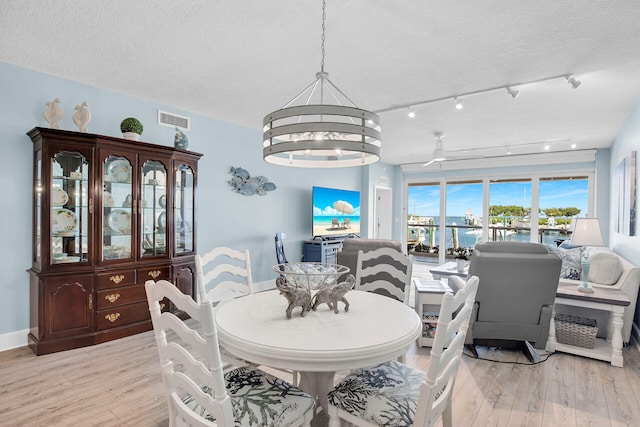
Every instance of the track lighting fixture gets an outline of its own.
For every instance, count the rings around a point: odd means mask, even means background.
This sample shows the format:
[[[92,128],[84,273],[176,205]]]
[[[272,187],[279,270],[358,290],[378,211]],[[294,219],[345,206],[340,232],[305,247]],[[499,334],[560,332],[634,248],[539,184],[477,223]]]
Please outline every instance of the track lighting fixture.
[[[501,90],[506,90],[512,97],[514,99],[518,97],[521,92],[517,89],[513,89],[513,86],[522,86],[558,79],[564,79],[575,89],[582,83],[572,75],[563,74],[525,82],[514,82],[507,86],[501,86],[484,89],[471,92],[457,94],[453,99],[457,110],[464,109],[463,103],[458,99],[460,98]],[[393,111],[398,111],[405,108],[412,110],[420,106],[443,101],[449,100],[453,97],[449,96],[416,102],[409,105],[397,105],[376,111],[373,113],[378,114]]]
[[[570,76],[566,76],[565,78],[567,81],[572,87],[574,89],[578,88],[581,84],[581,81],[576,80],[573,75],[568,75]]]
[[[408,115],[409,118],[415,118],[416,115],[412,107],[409,107],[408,110],[409,110]]]

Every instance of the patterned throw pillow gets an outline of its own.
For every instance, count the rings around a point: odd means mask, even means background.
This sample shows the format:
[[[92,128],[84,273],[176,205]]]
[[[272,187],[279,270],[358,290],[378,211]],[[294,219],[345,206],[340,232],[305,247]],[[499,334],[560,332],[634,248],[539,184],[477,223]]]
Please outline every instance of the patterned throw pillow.
[[[582,247],[576,247],[569,249],[548,246],[551,252],[558,254],[562,260],[562,264],[560,276],[562,278],[579,280],[581,275],[581,263]]]

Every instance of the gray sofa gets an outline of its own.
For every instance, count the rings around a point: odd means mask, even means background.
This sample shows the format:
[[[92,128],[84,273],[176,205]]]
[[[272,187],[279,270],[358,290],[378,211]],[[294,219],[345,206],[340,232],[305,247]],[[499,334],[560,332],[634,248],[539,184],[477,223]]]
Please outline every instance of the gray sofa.
[[[469,266],[469,276],[478,276],[480,281],[466,343],[494,346],[506,346],[510,343],[530,343],[534,348],[545,349],[562,262],[558,255],[550,253],[546,246],[537,243],[515,242],[489,242],[476,244]]]
[[[624,342],[628,343],[631,339],[634,316],[640,283],[640,267],[636,267],[624,258],[605,247],[589,247],[591,258],[591,267],[589,273],[589,282],[593,288],[618,289],[624,292],[631,301],[630,306],[626,307],[623,317],[624,324],[622,332]],[[556,313],[575,315],[582,317],[596,319],[598,326],[598,337],[610,339],[612,335],[610,330],[609,313],[604,311],[578,307],[573,307],[556,304]],[[558,249],[563,259],[563,270],[579,268],[579,259],[581,255],[582,248],[561,248]],[[560,286],[578,286],[582,283],[581,279],[560,278]],[[577,264],[573,259],[577,258]],[[571,252],[576,252],[571,256]]]

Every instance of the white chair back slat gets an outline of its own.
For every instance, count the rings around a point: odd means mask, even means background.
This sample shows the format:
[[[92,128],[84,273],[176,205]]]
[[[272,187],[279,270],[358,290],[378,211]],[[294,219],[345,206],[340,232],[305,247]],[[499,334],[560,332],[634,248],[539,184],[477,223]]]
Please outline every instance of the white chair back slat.
[[[252,279],[250,255],[248,250],[240,251],[226,247],[218,247],[202,255],[196,255],[196,272],[198,293],[200,301],[207,295],[209,300],[215,304],[221,301],[253,293],[253,283]],[[214,266],[209,270],[205,272],[208,266]]]
[[[408,305],[412,274],[413,256],[406,256],[394,248],[386,247],[382,247],[366,252],[360,249],[358,252],[355,275],[355,289],[360,290],[385,294],[392,296]],[[374,278],[379,275],[384,275],[390,277],[393,282],[387,280]]]

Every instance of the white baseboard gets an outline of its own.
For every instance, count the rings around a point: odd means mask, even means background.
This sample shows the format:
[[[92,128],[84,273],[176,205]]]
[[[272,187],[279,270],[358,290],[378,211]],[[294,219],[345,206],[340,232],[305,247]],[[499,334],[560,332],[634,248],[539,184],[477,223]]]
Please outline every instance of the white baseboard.
[[[253,288],[254,292],[260,292],[268,290],[275,289],[275,280],[267,280],[265,281],[257,282],[253,282]]]
[[[28,344],[27,336],[30,330],[26,329],[25,330],[12,332],[4,334],[0,334],[0,352],[24,346]]]

